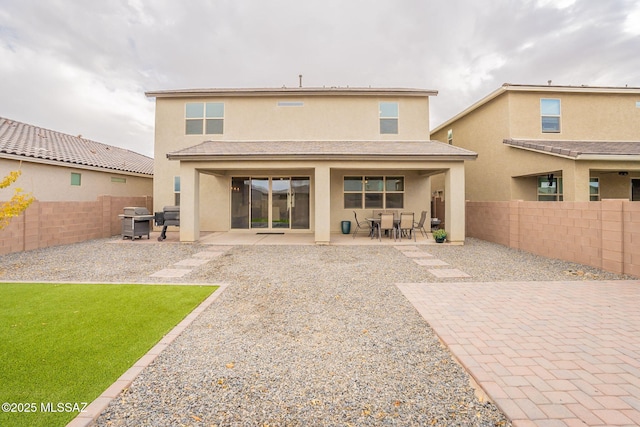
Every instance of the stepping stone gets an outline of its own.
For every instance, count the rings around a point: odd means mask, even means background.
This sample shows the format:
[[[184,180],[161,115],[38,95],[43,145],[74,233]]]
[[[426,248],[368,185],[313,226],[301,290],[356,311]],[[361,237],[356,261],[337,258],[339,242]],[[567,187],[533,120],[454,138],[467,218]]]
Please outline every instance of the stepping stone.
[[[472,277],[464,272],[458,269],[429,269],[428,272],[439,278],[451,278]]]
[[[420,265],[425,266],[446,266],[450,265],[446,262],[438,259],[413,259],[413,261]]]
[[[208,259],[203,259],[189,258],[191,259],[186,259],[178,262],[173,265],[178,266],[192,266],[190,267],[200,266],[208,262]]]
[[[434,256],[433,255],[426,252],[418,251],[405,251],[401,253],[410,258],[431,258]]]
[[[233,248],[233,246],[220,246],[214,245],[207,248],[206,249],[207,251],[211,251],[218,252],[218,251],[223,252],[229,250]]]
[[[417,251],[420,249],[416,246],[394,246],[394,248],[399,250],[402,251]]]
[[[191,270],[189,269],[164,269],[150,275],[150,277],[173,278],[181,277],[191,272]]]
[[[223,252],[218,252],[207,251],[203,252],[199,252],[192,255],[194,258],[209,259],[215,258],[225,253]]]

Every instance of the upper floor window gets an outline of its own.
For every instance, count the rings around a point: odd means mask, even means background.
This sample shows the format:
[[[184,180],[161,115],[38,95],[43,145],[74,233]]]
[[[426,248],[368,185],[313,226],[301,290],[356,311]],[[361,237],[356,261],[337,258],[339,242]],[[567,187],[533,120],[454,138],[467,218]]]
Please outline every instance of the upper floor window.
[[[451,129],[449,129],[447,133],[447,140],[449,145],[452,145],[453,143],[453,130]]]
[[[379,105],[380,129],[380,134],[398,134],[398,113],[399,111],[397,102],[380,102]]]
[[[540,100],[541,120],[541,128],[543,133],[560,133],[560,126],[561,108],[559,99],[543,99]]]
[[[224,110],[224,103],[218,102],[213,102],[209,103],[186,103],[185,110],[185,134],[190,135],[215,134],[223,134]]]

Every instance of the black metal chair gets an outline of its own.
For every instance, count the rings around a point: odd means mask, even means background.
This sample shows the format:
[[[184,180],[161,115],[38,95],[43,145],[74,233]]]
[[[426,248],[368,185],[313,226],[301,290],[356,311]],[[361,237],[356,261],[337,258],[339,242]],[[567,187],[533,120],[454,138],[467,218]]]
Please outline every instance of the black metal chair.
[[[352,211],[354,212],[355,224],[355,228],[352,237],[355,238],[357,233],[360,229],[367,229],[369,236],[370,234],[371,236],[372,232],[371,226],[369,221],[359,221],[357,215],[356,211]]]

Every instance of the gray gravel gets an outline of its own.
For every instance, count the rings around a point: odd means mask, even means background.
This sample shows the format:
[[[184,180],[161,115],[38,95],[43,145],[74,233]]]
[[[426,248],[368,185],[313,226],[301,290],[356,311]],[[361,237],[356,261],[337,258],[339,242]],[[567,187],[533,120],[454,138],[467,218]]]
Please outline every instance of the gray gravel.
[[[394,247],[372,246],[236,246],[181,279],[152,279],[148,275],[207,248],[198,244],[115,244],[111,238],[91,242],[0,257],[0,280],[229,283],[223,294],[108,407],[95,424],[102,426],[176,426],[185,425],[264,426],[358,426],[381,425],[510,426],[509,422],[494,405],[478,401],[466,373],[439,342],[433,331],[393,284],[401,282],[625,279],[623,277],[575,264],[546,259],[470,238],[465,246],[431,246],[418,248],[472,275],[470,279],[437,279]]]

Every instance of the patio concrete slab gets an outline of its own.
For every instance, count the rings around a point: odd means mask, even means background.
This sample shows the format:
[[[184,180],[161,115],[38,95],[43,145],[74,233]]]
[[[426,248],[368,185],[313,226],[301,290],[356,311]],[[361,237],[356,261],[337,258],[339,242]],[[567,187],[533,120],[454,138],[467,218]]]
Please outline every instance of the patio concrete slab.
[[[472,277],[459,269],[452,268],[454,269],[439,268],[441,269],[428,269],[427,271],[433,275],[439,278],[463,278]],[[422,260],[413,260],[417,262]]]
[[[513,426],[623,426],[640,425],[640,293],[640,281],[628,281],[457,283],[423,283],[397,284],[401,290],[488,396],[513,422]]]

